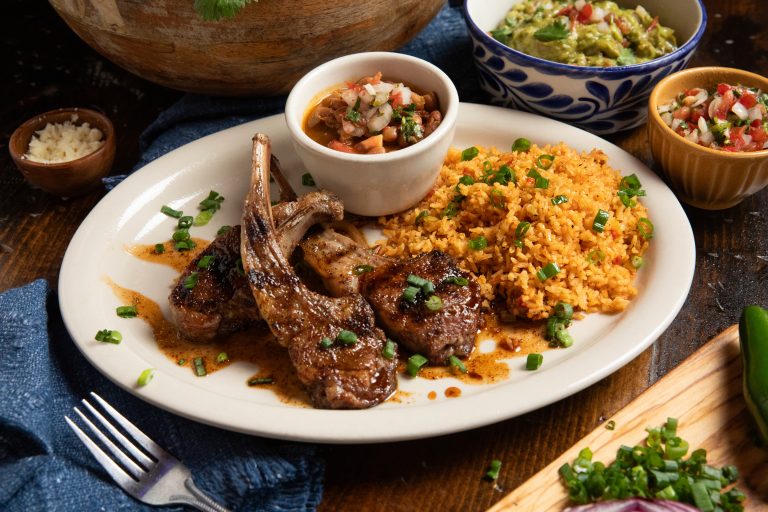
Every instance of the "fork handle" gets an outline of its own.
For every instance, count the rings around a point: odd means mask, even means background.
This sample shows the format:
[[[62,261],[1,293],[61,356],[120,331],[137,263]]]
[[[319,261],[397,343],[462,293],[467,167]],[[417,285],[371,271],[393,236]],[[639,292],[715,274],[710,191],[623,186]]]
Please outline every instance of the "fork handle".
[[[231,512],[230,510],[221,505],[216,502],[197,487],[194,483],[191,477],[185,479],[184,486],[190,494],[180,494],[170,497],[174,502],[178,502],[186,504],[204,512]]]

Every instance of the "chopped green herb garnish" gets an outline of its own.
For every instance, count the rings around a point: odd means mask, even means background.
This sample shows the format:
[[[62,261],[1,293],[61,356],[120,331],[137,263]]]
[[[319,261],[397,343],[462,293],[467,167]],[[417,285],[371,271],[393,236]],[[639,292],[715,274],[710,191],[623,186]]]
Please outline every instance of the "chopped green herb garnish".
[[[413,286],[407,286],[400,297],[405,301],[414,304],[416,303],[416,298],[421,289]]]
[[[120,332],[115,330],[104,329],[97,332],[95,336],[95,340],[107,343],[118,344],[122,341],[122,336]]]
[[[615,421],[613,420],[608,420],[610,421],[606,422],[605,427],[607,430],[614,430],[616,425]]]
[[[374,267],[370,265],[366,264],[360,264],[362,265],[358,265],[353,268],[353,274],[357,276],[359,276],[365,273],[373,272],[374,268]]]
[[[197,286],[198,282],[198,272],[193,271],[186,277],[183,283],[184,288],[189,289],[193,289]]]
[[[503,209],[506,203],[504,196],[502,191],[496,188],[492,188],[490,192],[490,200],[491,204],[494,208]]]
[[[217,236],[223,235],[232,229],[232,227],[228,225],[224,225],[220,227],[217,232]]]
[[[490,464],[489,468],[485,476],[489,479],[494,481],[498,479],[502,463],[500,460],[493,460]]]
[[[531,353],[527,355],[526,366],[526,370],[532,371],[537,370],[540,368],[543,362],[543,355],[539,353]]]
[[[225,352],[220,352],[217,356],[216,360],[218,364],[219,363],[227,362],[229,359],[228,354]]]
[[[208,269],[211,264],[214,260],[216,258],[212,255],[205,255],[200,258],[197,264],[197,267],[203,269]]]
[[[414,221],[415,226],[416,225],[420,225],[423,221],[429,214],[428,210],[422,210],[416,217]]]
[[[540,169],[547,170],[551,167],[554,161],[555,157],[552,155],[547,154],[543,154],[537,157],[536,164]]]
[[[116,312],[117,316],[124,318],[134,318],[139,314],[135,305],[131,305],[129,306],[120,306],[116,308]]]
[[[192,226],[193,221],[193,217],[191,216],[182,216],[179,220],[176,226],[180,229],[187,229]]]
[[[483,236],[479,236],[475,238],[468,241],[468,246],[471,250],[476,251],[482,250],[486,248],[488,244],[487,239]]]
[[[550,262],[537,272],[537,276],[541,281],[545,281],[550,278],[556,276],[560,271],[559,266],[554,262]]]
[[[187,360],[183,358],[177,361],[177,365],[182,366],[184,366],[186,364]]]
[[[361,114],[359,110],[361,103],[361,98],[358,96],[355,103],[346,114],[345,118],[351,122],[356,123],[361,120]]]
[[[257,378],[254,378],[247,381],[248,386],[253,386],[267,384],[271,384],[274,382],[273,378],[267,377],[261,377]]]
[[[320,342],[319,344],[321,348],[326,349],[330,348],[333,346],[334,342],[331,338],[327,337],[323,337]]]
[[[166,205],[163,205],[160,211],[165,214],[169,216],[177,219],[182,217],[183,216],[183,212],[178,210],[176,210]]]
[[[630,259],[631,264],[635,269],[639,269],[644,265],[645,261],[643,257],[638,255],[633,255]]]
[[[466,286],[469,284],[469,280],[466,278],[458,276],[451,276],[444,279],[443,282],[444,283],[450,284],[454,284],[458,286]]]
[[[467,373],[467,369],[463,362],[455,355],[451,355],[448,359],[448,364],[462,373]]]
[[[468,161],[473,159],[479,154],[479,150],[477,147],[473,146],[463,150],[461,154],[461,160],[464,161]]]
[[[595,232],[601,233],[604,232],[605,227],[608,220],[610,216],[610,213],[602,209],[598,209],[598,211],[593,221],[592,228]]]
[[[417,376],[420,370],[428,361],[425,357],[419,354],[413,354],[407,361],[407,373],[413,377]]]
[[[315,186],[316,186],[316,183],[314,179],[310,173],[306,173],[301,176],[302,184],[302,185],[310,187]]]
[[[189,230],[185,228],[180,228],[182,229],[178,229],[173,233],[172,238],[174,241],[178,242],[182,241],[189,240],[190,238]]]
[[[386,359],[390,360],[394,358],[396,348],[396,344],[392,339],[387,338],[384,346],[382,350],[382,356]]]
[[[517,225],[515,232],[514,244],[519,248],[523,248],[523,240],[531,226],[530,222],[522,221]]]
[[[639,234],[643,239],[648,240],[653,239],[654,231],[654,226],[651,221],[647,218],[639,218],[637,225],[637,229]]]
[[[534,179],[534,187],[536,188],[547,189],[549,185],[549,180],[545,178],[535,169],[531,168],[527,174],[527,177]]]
[[[186,240],[180,241],[175,243],[175,249],[178,251],[190,250],[196,247],[196,243],[190,239],[191,240]]]
[[[195,217],[193,223],[196,226],[202,226],[207,224],[213,216],[215,212],[219,210],[224,199],[217,191],[210,191],[208,197],[200,202],[198,206],[201,210]]]
[[[434,284],[429,280],[425,279],[413,274],[411,274],[407,277],[406,281],[409,285],[417,287],[426,294],[434,293],[435,289]]]
[[[165,245],[161,243],[157,243],[159,244],[155,244],[154,249],[155,253],[158,254],[163,254],[165,251]]]
[[[531,145],[530,139],[522,138],[517,138],[514,142],[511,148],[512,151],[519,152],[526,152],[530,149]]]
[[[194,226],[203,226],[209,223],[214,214],[216,210],[212,209],[205,209],[198,213],[195,217],[193,222]]]
[[[442,301],[440,297],[436,295],[431,295],[425,302],[425,307],[431,311],[438,311],[442,309],[443,305]]]
[[[358,339],[357,335],[354,332],[346,330],[342,330],[336,335],[336,340],[347,346],[352,345],[356,343]]]
[[[588,253],[586,258],[589,263],[594,264],[602,262],[605,258],[605,254],[602,250],[598,249],[593,249]]]
[[[137,385],[141,387],[145,386],[153,379],[155,370],[154,368],[149,368],[142,371],[137,380]]]
[[[557,205],[561,204],[566,203],[569,201],[568,197],[565,195],[558,195],[552,198],[551,197],[551,202],[553,205]]]
[[[207,376],[207,371],[205,367],[204,361],[202,357],[196,357],[193,361],[194,369],[195,373],[198,377]]]
[[[620,66],[631,65],[637,63],[637,59],[635,53],[631,48],[628,47],[621,50],[617,59],[617,65]]]
[[[633,207],[637,205],[637,201],[632,198],[639,196],[645,196],[646,192],[641,188],[642,186],[639,180],[635,174],[631,174],[631,175],[623,177],[619,185],[619,189],[617,193],[623,205],[627,207]]]
[[[564,39],[568,37],[568,30],[563,22],[558,20],[551,25],[542,28],[534,32],[533,36],[538,40],[544,42],[554,41]]]

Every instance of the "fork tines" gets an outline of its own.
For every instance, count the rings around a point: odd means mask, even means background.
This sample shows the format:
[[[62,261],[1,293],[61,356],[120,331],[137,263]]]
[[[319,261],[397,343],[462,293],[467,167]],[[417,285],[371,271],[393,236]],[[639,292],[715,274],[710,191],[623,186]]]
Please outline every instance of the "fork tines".
[[[136,484],[142,475],[152,469],[165,452],[155,443],[128,420],[94,392],[90,392],[92,397],[111,420],[122,428],[132,439],[128,439],[115,425],[85,399],[82,400],[83,405],[110,435],[108,436],[82,412],[76,406],[74,410],[92,433],[120,464],[114,460],[70,418],[65,416],[66,422],[101,465],[106,469],[115,481],[122,485],[131,485],[129,478]],[[116,446],[115,441],[123,448]]]

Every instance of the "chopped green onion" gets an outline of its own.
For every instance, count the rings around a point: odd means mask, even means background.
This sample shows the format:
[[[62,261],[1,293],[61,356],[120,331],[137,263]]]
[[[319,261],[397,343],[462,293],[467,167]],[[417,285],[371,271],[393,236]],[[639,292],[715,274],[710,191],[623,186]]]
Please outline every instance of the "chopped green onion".
[[[436,295],[431,295],[424,303],[427,309],[431,311],[439,311],[444,306],[440,297]]]
[[[558,302],[555,306],[554,310],[555,316],[559,318],[567,321],[572,319],[574,313],[573,308],[569,303],[563,302]]]
[[[631,174],[631,175],[623,177],[619,185],[619,189],[617,193],[622,203],[627,207],[634,207],[637,203],[633,198],[637,196],[645,196],[646,194],[645,190],[642,190],[642,186],[639,180],[635,174]]]
[[[484,236],[480,236],[475,238],[468,241],[468,245],[471,250],[477,251],[482,250],[486,248],[488,244],[487,240]]]
[[[199,203],[199,208],[203,210],[209,210],[207,209],[217,210],[221,208],[221,204],[224,200],[224,197],[220,196],[218,192],[214,191],[210,191],[208,197]]]
[[[155,244],[154,249],[155,253],[157,254],[161,254],[165,252],[165,245],[161,243],[157,243],[159,244]]]
[[[358,265],[353,268],[353,274],[357,276],[362,275],[362,274],[372,272],[374,269],[374,267],[370,265],[364,264],[360,264],[362,265]]]
[[[632,265],[635,269],[639,269],[643,266],[645,262],[643,257],[638,255],[633,255],[630,260]]]
[[[567,348],[573,345],[574,341],[570,334],[565,327],[564,324],[561,323],[556,326],[555,332],[555,338],[559,343],[562,348]]]
[[[604,232],[605,226],[610,216],[610,213],[601,209],[599,209],[593,221],[592,228],[596,232],[600,233]]]
[[[531,353],[527,355],[526,366],[526,370],[532,371],[537,370],[540,368],[543,362],[543,355],[539,353]]]
[[[549,185],[549,180],[545,178],[535,169],[531,168],[527,174],[527,177],[531,178],[535,180],[534,185],[535,188],[547,189]]]
[[[302,185],[310,187],[312,186],[316,186],[316,183],[314,179],[310,173],[306,173],[301,176],[302,184]]]
[[[154,375],[155,369],[153,368],[148,368],[141,372],[137,380],[137,385],[141,387],[146,386],[152,379]]]
[[[696,482],[691,485],[691,491],[694,505],[700,510],[704,512],[711,512],[715,510],[714,505],[709,495],[709,493],[703,482]]]
[[[186,240],[180,241],[175,243],[175,249],[179,251],[190,250],[196,247],[196,243],[190,239],[191,240]]]
[[[342,330],[336,335],[336,340],[347,346],[352,345],[356,343],[358,339],[357,335],[354,332],[346,330]]]
[[[463,362],[455,355],[451,355],[448,359],[448,362],[450,366],[458,370],[462,373],[467,373],[467,369]]]
[[[518,248],[523,248],[523,240],[531,226],[530,222],[523,221],[518,224],[515,231],[515,236],[514,243]]]
[[[319,344],[321,348],[326,349],[333,347],[334,341],[328,337],[323,337],[320,342]]]
[[[462,175],[459,179],[458,183],[467,186],[470,186],[476,183],[473,177],[466,175]],[[457,184],[455,188],[458,193],[458,184]]]
[[[654,226],[651,221],[647,218],[640,218],[637,224],[637,228],[638,232],[643,239],[648,240],[653,239],[654,231]]]
[[[614,420],[608,420],[610,421],[606,422],[605,427],[607,430],[614,430],[616,426],[616,424]]]
[[[182,217],[183,216],[183,212],[178,210],[176,210],[166,205],[163,205],[160,211],[165,214],[169,216],[177,219]]]
[[[560,269],[556,262],[550,262],[537,272],[537,276],[539,280],[544,281],[558,274],[560,271]]]
[[[236,270],[239,275],[243,276],[245,275],[242,258],[238,258],[236,261],[235,266]]]
[[[558,195],[552,198],[551,197],[551,202],[553,205],[557,205],[561,204],[566,203],[569,201],[568,197],[565,195]]]
[[[232,227],[228,225],[223,225],[218,229],[217,234],[217,236],[220,236],[228,232],[232,229]]]
[[[605,254],[602,250],[598,249],[594,249],[589,252],[586,259],[589,263],[593,264],[602,262],[605,258]]]
[[[95,340],[103,342],[115,344],[119,344],[122,340],[122,336],[120,332],[116,330],[103,329],[97,332],[95,336]]]
[[[464,161],[468,161],[474,159],[479,153],[479,149],[473,146],[471,147],[463,150],[461,154],[461,160]]]
[[[546,154],[542,154],[537,158],[536,163],[537,167],[544,170],[549,170],[552,165],[555,158],[553,155]]]
[[[388,338],[387,338],[384,346],[382,350],[382,356],[386,359],[390,360],[394,358],[396,347],[396,345],[394,341]]]
[[[519,152],[525,152],[529,150],[531,146],[530,140],[523,138],[517,138],[514,142],[511,148],[512,151]]]
[[[273,378],[267,377],[262,377],[258,378],[253,378],[247,381],[248,386],[253,386],[265,384],[271,384],[274,382]]]
[[[407,373],[413,377],[417,376],[420,370],[428,361],[425,357],[419,354],[413,354],[407,361]]]
[[[197,264],[197,267],[203,269],[207,269],[214,260],[216,258],[212,255],[206,255],[202,257],[201,257]]]
[[[416,303],[416,295],[420,292],[420,288],[412,286],[408,286],[403,292],[401,296],[402,299],[410,303]]]
[[[422,210],[416,217],[414,223],[416,225],[418,225],[423,222],[424,218],[425,218],[429,215],[429,211],[427,210]]]
[[[426,294],[432,294],[435,290],[434,284],[429,280],[425,279],[411,273],[406,280],[409,285],[414,286],[419,288]]]
[[[486,473],[487,478],[494,481],[498,479],[502,463],[500,460],[493,460],[490,464],[488,471]]]
[[[117,316],[124,318],[131,318],[135,317],[139,314],[135,305],[131,305],[129,306],[120,306],[116,308],[116,312]]]
[[[193,271],[185,279],[183,283],[184,288],[189,289],[193,289],[197,286],[198,282],[198,272],[194,271]]]
[[[182,216],[179,220],[176,226],[180,229],[187,229],[192,226],[193,220],[194,220],[192,216]]]
[[[506,203],[505,202],[504,196],[502,191],[494,187],[490,192],[490,199],[491,205],[495,208],[499,209],[503,209]]]
[[[466,286],[469,284],[469,280],[466,278],[458,276],[449,276],[443,280],[443,283],[450,284],[454,284],[458,286]]]
[[[193,222],[194,226],[203,226],[209,223],[214,214],[216,210],[212,209],[205,209],[198,213],[195,217]]]
[[[216,359],[217,363],[221,363],[225,362],[229,360],[229,358],[226,352],[222,352],[218,354]]]
[[[207,371],[205,367],[203,357],[196,357],[193,361],[194,369],[195,373],[198,377],[202,377],[207,375]]]
[[[187,360],[183,358],[177,361],[177,365],[182,366],[186,364]]]
[[[190,236],[188,229],[184,228],[175,231],[172,236],[173,240],[177,242],[182,241],[189,240]]]

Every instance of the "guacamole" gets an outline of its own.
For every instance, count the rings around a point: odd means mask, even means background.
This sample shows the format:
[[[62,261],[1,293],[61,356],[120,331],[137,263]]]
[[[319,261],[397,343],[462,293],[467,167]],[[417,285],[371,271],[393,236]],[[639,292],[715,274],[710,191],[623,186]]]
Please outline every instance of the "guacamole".
[[[620,8],[615,2],[609,1],[588,2],[581,0],[570,2],[563,0],[525,0],[513,6],[497,29],[490,34],[500,42],[529,55],[552,61],[573,65],[602,67],[627,65],[645,62],[662,56],[676,49],[677,44],[673,30],[660,24],[658,18],[651,15],[641,6],[631,9]]]

